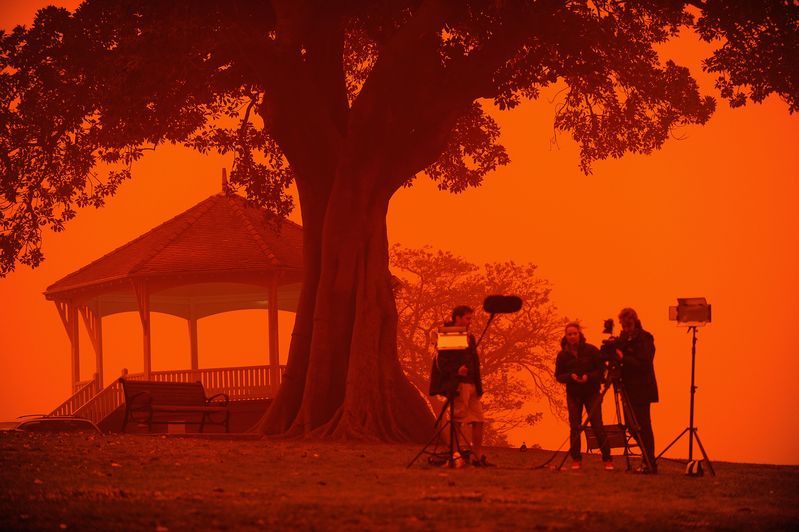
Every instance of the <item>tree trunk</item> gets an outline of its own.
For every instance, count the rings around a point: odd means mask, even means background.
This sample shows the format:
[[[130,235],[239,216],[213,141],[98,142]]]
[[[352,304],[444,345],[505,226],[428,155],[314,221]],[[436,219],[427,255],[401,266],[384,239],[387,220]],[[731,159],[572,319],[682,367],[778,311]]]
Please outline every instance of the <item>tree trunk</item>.
[[[262,434],[277,435],[285,433],[291,426],[299,410],[303,396],[310,354],[313,329],[313,319],[321,266],[321,248],[323,220],[328,198],[328,191],[305,186],[298,181],[298,189],[302,210],[303,232],[303,282],[298,304],[285,373],[277,395],[265,414],[253,430]]]
[[[378,198],[368,185],[380,181],[367,177],[359,180],[338,179],[330,197],[322,237],[322,260],[314,314],[310,356],[301,407],[290,433],[342,439],[368,439],[384,441],[424,441],[431,433],[433,420],[425,401],[404,376],[397,357],[396,338],[397,316],[389,271],[386,217],[390,193]]]

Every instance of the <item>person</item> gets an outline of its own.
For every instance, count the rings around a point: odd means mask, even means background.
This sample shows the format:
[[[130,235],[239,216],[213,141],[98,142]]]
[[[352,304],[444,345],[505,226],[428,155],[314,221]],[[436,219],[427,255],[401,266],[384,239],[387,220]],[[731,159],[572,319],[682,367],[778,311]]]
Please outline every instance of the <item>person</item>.
[[[651,417],[651,404],[658,402],[659,398],[654,366],[655,347],[653,335],[644,330],[635,310],[631,308],[624,308],[618,313],[622,331],[619,336],[619,346],[616,351],[621,363],[622,382],[629,398],[630,407],[639,426],[639,436],[638,443],[648,456],[652,464],[651,470],[644,460],[638,471],[645,473],[657,473],[657,467],[655,460],[655,445]]]
[[[579,470],[582,464],[581,445],[581,433],[583,409],[587,412],[591,426],[599,442],[605,470],[613,470],[613,464],[609,446],[602,419],[600,388],[603,366],[598,348],[587,342],[578,322],[571,322],[566,325],[565,334],[561,342],[561,350],[556,358],[555,377],[557,381],[566,384],[566,393],[570,430],[570,454],[572,458],[572,470]]]
[[[434,364],[430,391],[431,395],[449,395],[455,392],[453,401],[454,421],[460,424],[467,423],[472,425],[472,444],[471,449],[472,465],[481,466],[491,466],[483,452],[482,444],[484,420],[482,405],[480,399],[483,394],[483,390],[480,371],[480,363],[474,335],[468,334],[468,347],[457,357],[448,357],[445,364]],[[468,331],[472,321],[474,311],[470,306],[462,305],[454,308],[447,326],[462,327]]]

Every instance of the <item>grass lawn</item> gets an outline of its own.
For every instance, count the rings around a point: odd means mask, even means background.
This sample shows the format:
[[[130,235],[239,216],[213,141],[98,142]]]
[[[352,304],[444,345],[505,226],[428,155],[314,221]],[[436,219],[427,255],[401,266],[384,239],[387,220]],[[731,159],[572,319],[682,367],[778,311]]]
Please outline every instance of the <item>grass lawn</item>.
[[[529,469],[550,457],[546,451],[492,450],[490,458],[498,467],[451,470],[431,467],[421,460],[411,470],[404,467],[418,449],[412,446],[253,440],[217,440],[128,435],[75,435],[0,433],[0,529],[136,529],[140,530],[223,529],[357,529],[372,528],[437,530],[468,529],[537,529],[560,528],[649,530],[654,529],[799,529],[799,467],[716,463],[717,477],[685,478],[679,464],[662,463],[659,476],[624,473],[622,459],[616,459],[617,471],[605,472],[598,457],[587,457],[580,472]]]

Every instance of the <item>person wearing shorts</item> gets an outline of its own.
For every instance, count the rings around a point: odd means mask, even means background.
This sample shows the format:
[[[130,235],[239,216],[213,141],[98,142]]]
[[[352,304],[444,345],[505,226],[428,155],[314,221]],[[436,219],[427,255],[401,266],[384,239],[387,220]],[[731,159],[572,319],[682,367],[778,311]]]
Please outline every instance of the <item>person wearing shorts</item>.
[[[483,452],[482,445],[484,421],[482,406],[480,398],[483,393],[480,371],[479,359],[473,335],[469,334],[469,348],[466,350],[462,365],[458,366],[457,373],[458,385],[457,389],[458,393],[454,400],[454,421],[461,424],[466,423],[472,425],[472,465],[479,466],[490,466]],[[452,312],[452,326],[470,328],[473,315],[473,308],[464,305],[456,307]]]

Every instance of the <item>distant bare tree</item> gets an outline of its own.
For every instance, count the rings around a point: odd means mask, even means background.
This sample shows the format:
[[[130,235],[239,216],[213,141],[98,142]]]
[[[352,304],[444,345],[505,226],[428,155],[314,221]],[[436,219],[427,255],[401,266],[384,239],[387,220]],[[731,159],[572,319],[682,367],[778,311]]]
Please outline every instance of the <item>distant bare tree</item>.
[[[427,399],[433,409],[437,411],[443,403],[427,394],[432,359],[435,351],[430,337],[457,304],[468,304],[476,308],[473,331],[478,337],[489,317],[477,307],[487,294],[517,294],[525,301],[519,313],[496,319],[480,346],[481,370],[486,392],[483,399],[487,415],[492,421],[487,427],[486,440],[489,445],[507,444],[507,434],[511,429],[524,425],[531,426],[541,419],[543,412],[525,412],[525,405],[531,400],[546,400],[552,412],[561,415],[563,407],[560,391],[551,375],[562,326],[565,321],[549,298],[550,283],[536,275],[536,265],[510,262],[485,264],[482,268],[450,253],[429,248],[411,249],[395,245],[391,253],[391,266],[399,281],[396,285],[395,295],[399,318],[398,329],[398,350],[401,363],[409,380]]]

